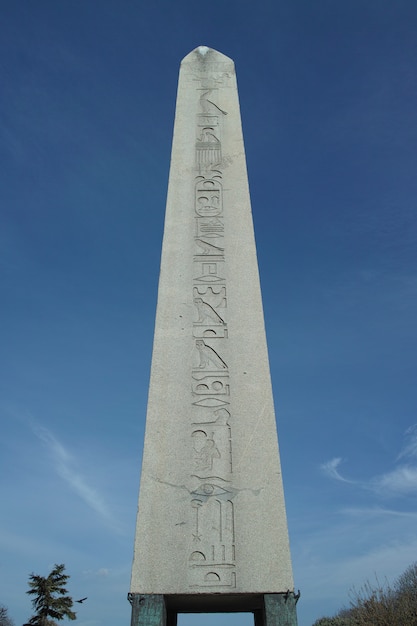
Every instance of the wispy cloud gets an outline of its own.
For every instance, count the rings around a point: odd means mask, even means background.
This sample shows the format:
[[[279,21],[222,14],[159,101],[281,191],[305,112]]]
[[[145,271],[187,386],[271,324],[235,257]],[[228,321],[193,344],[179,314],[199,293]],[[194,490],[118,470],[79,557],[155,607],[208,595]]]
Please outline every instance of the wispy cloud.
[[[417,423],[408,428],[405,433],[406,442],[403,448],[398,455],[397,460],[404,458],[410,458],[417,457]]]
[[[365,489],[371,490],[382,496],[402,496],[417,493],[417,464],[411,463],[398,465],[391,470],[363,481],[352,481],[345,478],[341,475],[338,468],[342,461],[341,457],[336,457],[320,466],[322,470],[328,477],[342,482],[356,484]],[[397,464],[399,460],[407,458],[411,461],[417,458],[417,425],[415,424],[405,431],[405,444],[396,459]]]
[[[417,512],[407,511],[401,511],[393,509],[389,509],[384,507],[379,507],[348,507],[341,510],[341,513],[348,516],[368,519],[375,518],[387,518],[391,517],[396,518],[405,518],[415,520],[417,521]]]
[[[87,577],[96,577],[100,578],[107,577],[110,575],[110,570],[107,568],[102,567],[97,570],[85,570],[83,571],[83,575]]]
[[[406,495],[417,491],[417,466],[401,466],[392,471],[377,477],[370,481],[369,485],[377,491],[389,495]]]
[[[46,428],[36,425],[33,429],[37,437],[47,448],[54,462],[54,466],[57,473],[83,501],[106,521],[114,525],[114,520],[104,499],[96,489],[88,484],[85,478],[76,468],[76,459],[52,433]]]
[[[340,457],[336,457],[325,463],[320,466],[321,470],[327,475],[333,479],[348,483],[353,483],[354,481],[349,480],[343,477],[338,470],[339,465],[342,463],[342,459]]]

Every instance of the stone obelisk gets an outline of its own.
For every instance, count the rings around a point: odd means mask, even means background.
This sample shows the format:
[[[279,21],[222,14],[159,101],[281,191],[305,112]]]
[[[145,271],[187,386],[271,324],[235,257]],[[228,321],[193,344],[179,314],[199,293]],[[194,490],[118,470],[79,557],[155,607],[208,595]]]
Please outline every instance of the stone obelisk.
[[[177,612],[254,611],[258,624],[297,624],[286,516],[262,306],[234,62],[217,51],[201,46],[185,57],[180,70],[166,212],[138,512],[131,583],[132,625],[174,624]]]

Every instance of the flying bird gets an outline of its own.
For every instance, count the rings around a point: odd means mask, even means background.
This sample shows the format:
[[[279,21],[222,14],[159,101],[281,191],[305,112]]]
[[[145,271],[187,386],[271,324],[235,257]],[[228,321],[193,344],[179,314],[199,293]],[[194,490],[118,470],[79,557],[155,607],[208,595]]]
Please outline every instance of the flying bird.
[[[86,597],[83,598],[75,601],[78,603],[82,603],[88,598]]]

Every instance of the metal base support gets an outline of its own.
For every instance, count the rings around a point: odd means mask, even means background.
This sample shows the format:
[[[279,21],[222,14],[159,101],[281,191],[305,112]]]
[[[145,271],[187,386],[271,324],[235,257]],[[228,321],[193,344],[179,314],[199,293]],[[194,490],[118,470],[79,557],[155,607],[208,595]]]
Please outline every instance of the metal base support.
[[[295,595],[292,591],[280,594],[265,594],[263,597],[263,606],[261,610],[254,612],[255,618],[255,626],[297,626],[297,622],[296,605],[300,594]]]
[[[131,626],[176,626],[177,622],[177,614],[171,611],[167,611],[164,596],[157,594],[134,594],[128,593],[128,599],[132,607],[131,618]]]
[[[270,594],[237,594],[231,595],[223,594],[219,595],[205,594],[189,596],[183,596],[151,594],[128,594],[128,599],[132,607],[131,626],[177,626],[177,614],[182,613],[189,613],[250,612],[254,614],[254,626],[297,626],[296,604],[301,594],[288,591],[284,593]]]

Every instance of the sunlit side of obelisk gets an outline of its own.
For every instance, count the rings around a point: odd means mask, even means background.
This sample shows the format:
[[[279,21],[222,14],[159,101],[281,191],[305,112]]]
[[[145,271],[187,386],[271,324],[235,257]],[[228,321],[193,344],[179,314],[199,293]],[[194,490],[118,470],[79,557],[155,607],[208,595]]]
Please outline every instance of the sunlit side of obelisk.
[[[236,610],[255,610],[259,603],[265,617],[264,597],[290,602],[291,621],[270,623],[296,624],[292,569],[262,306],[234,62],[216,51],[202,46],[185,57],[180,70],[163,243],[134,554],[129,598],[134,608],[132,623],[148,624],[153,601],[163,602],[169,613],[195,609],[199,611]]]

